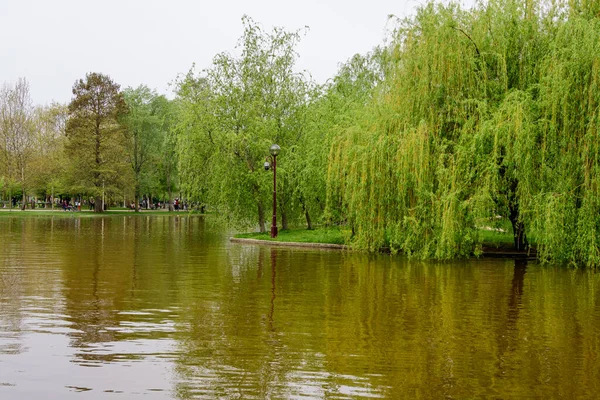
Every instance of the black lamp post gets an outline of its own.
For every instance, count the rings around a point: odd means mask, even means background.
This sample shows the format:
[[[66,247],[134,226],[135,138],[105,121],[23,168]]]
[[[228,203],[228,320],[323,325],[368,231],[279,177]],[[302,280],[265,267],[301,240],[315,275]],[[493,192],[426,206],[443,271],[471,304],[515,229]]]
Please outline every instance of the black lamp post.
[[[269,159],[271,159],[273,166],[273,213],[271,231],[271,238],[277,237],[278,233],[276,222],[276,158],[279,153],[281,149],[277,144],[273,144],[269,150],[272,157],[267,157],[267,159],[264,166],[265,170],[269,170],[270,165],[269,164]]]

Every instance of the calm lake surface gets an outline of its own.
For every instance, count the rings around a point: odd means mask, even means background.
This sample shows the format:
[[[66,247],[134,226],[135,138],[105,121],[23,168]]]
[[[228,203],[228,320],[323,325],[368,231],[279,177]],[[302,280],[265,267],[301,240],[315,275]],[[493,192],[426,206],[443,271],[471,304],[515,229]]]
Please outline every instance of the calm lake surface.
[[[427,263],[400,258],[308,249],[273,248],[229,243],[227,233],[201,217],[173,216],[0,218],[0,399],[122,399],[271,398],[597,398],[600,392],[600,279],[597,273],[504,260],[472,260],[449,263]]]

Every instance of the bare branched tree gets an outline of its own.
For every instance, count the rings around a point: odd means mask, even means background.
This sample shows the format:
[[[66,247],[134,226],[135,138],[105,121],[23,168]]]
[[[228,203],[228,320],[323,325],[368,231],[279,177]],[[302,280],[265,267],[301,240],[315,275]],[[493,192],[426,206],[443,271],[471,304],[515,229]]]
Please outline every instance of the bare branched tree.
[[[20,77],[14,85],[4,84],[0,90],[0,135],[3,148],[3,159],[5,167],[5,173],[8,179],[19,183],[22,190],[22,209],[25,209],[26,202],[28,175],[28,163],[32,153],[34,142],[33,106],[30,96],[29,82],[25,79]]]

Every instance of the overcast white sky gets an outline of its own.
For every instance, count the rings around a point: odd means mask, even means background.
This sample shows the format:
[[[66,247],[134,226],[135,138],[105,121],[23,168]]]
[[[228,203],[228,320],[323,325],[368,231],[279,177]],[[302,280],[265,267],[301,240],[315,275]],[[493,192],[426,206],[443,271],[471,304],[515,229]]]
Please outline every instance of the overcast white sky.
[[[187,72],[195,61],[199,70],[209,66],[216,53],[233,50],[242,32],[241,18],[245,13],[269,30],[274,26],[281,26],[292,31],[307,26],[311,28],[297,49],[300,54],[298,69],[309,71],[318,83],[322,83],[336,73],[338,65],[357,53],[365,53],[383,42],[386,30],[394,27],[387,23],[389,14],[400,16],[413,15],[418,4],[423,4],[425,0],[297,0],[292,2],[281,0],[215,0],[211,1],[175,0],[0,0],[0,83],[13,82],[21,76],[29,80],[33,102],[41,105],[54,100],[67,103],[71,98],[71,88],[75,80],[84,77],[87,72],[100,72],[106,74],[123,87],[145,84],[161,93],[168,94],[172,92],[168,85],[178,74]],[[473,1],[463,0],[463,4]]]

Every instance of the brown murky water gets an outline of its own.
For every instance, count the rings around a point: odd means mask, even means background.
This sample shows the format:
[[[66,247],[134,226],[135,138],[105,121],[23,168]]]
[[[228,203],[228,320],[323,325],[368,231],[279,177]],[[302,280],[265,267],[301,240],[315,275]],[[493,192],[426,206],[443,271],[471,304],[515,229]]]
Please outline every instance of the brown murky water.
[[[596,273],[503,260],[485,260],[448,263],[425,263],[396,258],[329,251],[259,247],[228,243],[226,234],[200,217],[121,216],[101,218],[0,218],[0,399],[223,398],[595,398],[600,392],[600,278]]]

